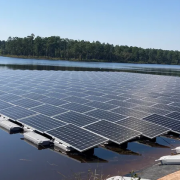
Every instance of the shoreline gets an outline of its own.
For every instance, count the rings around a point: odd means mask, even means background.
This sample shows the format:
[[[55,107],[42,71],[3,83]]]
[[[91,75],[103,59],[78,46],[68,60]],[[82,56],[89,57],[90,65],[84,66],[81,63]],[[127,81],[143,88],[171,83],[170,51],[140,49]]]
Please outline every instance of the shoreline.
[[[180,165],[162,165],[159,163],[157,164],[155,164],[138,171],[135,172],[141,177],[141,178],[153,180],[158,180],[158,179],[163,177],[180,170]]]
[[[58,60],[65,61],[80,62],[95,62],[99,63],[97,62],[106,63],[121,63],[128,64],[126,63],[135,64],[154,64],[154,63],[138,62],[128,62],[130,61],[126,62],[112,61],[111,62],[107,60],[99,60],[95,59],[87,60],[81,59],[83,60],[77,59],[71,59],[73,58],[67,59],[61,58],[57,58],[42,56],[30,56],[18,55],[20,56],[16,55],[4,55],[0,54],[0,56],[5,57],[16,58],[29,59],[44,60],[53,60],[60,61]],[[156,65],[179,65],[180,67],[180,64],[169,64],[161,63]]]
[[[1,55],[0,53],[0,56],[5,57],[16,58],[29,59],[44,60],[57,60],[57,61],[59,60],[64,61],[62,60],[67,61],[82,62],[107,62],[108,64],[108,61],[102,60],[103,61],[99,60],[91,59],[92,60],[87,60],[73,59],[72,58],[64,60],[66,59],[62,58],[57,58],[42,56],[30,56],[18,55],[20,56],[16,55]]]

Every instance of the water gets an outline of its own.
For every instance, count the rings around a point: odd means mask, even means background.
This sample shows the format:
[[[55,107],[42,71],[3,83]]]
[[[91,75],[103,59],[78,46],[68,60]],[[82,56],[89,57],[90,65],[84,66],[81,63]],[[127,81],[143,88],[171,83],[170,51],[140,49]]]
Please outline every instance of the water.
[[[176,146],[180,146],[180,141],[162,137],[157,137],[157,142],[166,147],[152,147],[134,142],[128,143],[128,151],[123,151],[114,146],[114,149],[109,150],[102,148],[95,148],[94,156],[89,158],[75,154],[67,155],[56,152],[50,149],[45,149],[39,150],[22,139],[24,135],[20,134],[9,134],[3,130],[0,129],[0,140],[1,144],[0,149],[0,175],[1,179],[6,180],[12,179],[27,180],[47,180],[51,179],[55,180],[64,179],[75,179],[78,173],[82,173],[82,177],[87,175],[88,170],[96,171],[105,175],[105,176],[112,175],[126,174],[133,170],[140,170],[155,163],[155,159],[157,159],[161,156],[172,153],[171,149]],[[18,69],[25,70],[23,69],[38,70],[83,70],[122,71],[162,74],[171,75],[179,75],[180,66],[158,65],[144,65],[109,63],[100,63],[80,62],[58,61],[43,60],[23,59],[0,57],[0,72],[3,73],[2,69],[10,69],[14,70]],[[117,149],[120,154],[116,153]]]
[[[47,149],[43,150],[38,150],[21,139],[23,136],[20,134],[16,134],[10,135],[6,132],[0,129],[0,140],[1,144],[0,151],[0,169],[1,179],[6,180],[13,179],[15,178],[21,180],[21,179],[32,180],[47,180],[51,179],[55,180],[64,179],[65,176],[70,179],[74,179],[75,174],[80,173],[87,173],[90,169],[93,171],[97,170],[98,174],[100,172],[106,175],[113,175],[126,174],[133,170],[138,170],[151,165],[155,163],[154,160],[159,158],[160,156],[170,154],[171,152],[170,148],[166,149],[160,148],[154,148],[150,147],[134,142],[128,144],[128,149],[132,150],[141,154],[140,156],[132,155],[123,155],[115,153],[111,151],[105,150],[102,148],[95,148],[95,155],[109,162],[100,163],[81,163],[74,159],[64,155],[56,153],[51,150]],[[165,139],[170,143],[175,146],[179,146],[180,142],[175,140]],[[166,143],[160,137],[158,140],[161,144],[170,145]]]
[[[0,69],[4,68],[13,69],[19,69],[26,70],[24,69],[39,70],[71,70],[80,71],[78,70],[87,71],[116,71],[131,72],[144,73],[162,75],[167,75],[180,76],[180,66],[178,65],[168,65],[148,64],[141,64],[121,63],[114,63],[94,62],[78,62],[63,60],[49,60],[29,59],[14,58],[4,57],[0,56]]]
[[[1,57],[0,60],[0,64],[4,64],[9,65],[11,64],[16,65],[35,65],[52,66],[71,67],[83,67],[94,68],[119,69],[139,68],[167,68],[180,69],[180,66],[172,65],[174,66],[164,65],[157,65],[151,64],[153,65],[141,64],[134,64],[126,63],[128,64],[122,63],[112,63],[94,62],[78,62],[63,60],[45,60],[29,59],[11,58],[5,57]]]

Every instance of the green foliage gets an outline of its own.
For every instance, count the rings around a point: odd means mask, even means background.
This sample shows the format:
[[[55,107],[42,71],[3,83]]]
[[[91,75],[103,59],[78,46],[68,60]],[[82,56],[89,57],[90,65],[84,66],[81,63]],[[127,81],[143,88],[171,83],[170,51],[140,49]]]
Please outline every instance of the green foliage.
[[[39,36],[35,37],[32,33],[31,35],[23,38],[15,37],[9,37],[7,41],[0,41],[0,54],[2,55],[34,57],[41,57],[52,59],[64,59],[68,60],[91,61],[102,61],[111,62],[132,63],[136,63],[171,64],[180,64],[180,51],[172,51],[157,49],[145,49],[137,47],[133,47],[114,45],[106,43],[107,44],[98,42],[100,41],[92,42],[81,40],[64,39],[57,36],[46,37],[44,38]]]

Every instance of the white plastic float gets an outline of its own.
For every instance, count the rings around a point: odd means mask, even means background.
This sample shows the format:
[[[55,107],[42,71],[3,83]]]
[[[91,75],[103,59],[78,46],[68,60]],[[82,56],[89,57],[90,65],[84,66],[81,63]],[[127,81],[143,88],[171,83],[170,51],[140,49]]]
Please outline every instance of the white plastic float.
[[[61,150],[68,152],[72,150],[70,147],[68,147],[65,145],[57,141],[54,141],[54,146],[55,148],[59,148]]]
[[[105,180],[138,180],[138,178],[127,177],[121,176],[116,176],[112,177]],[[141,177],[141,180],[149,180],[147,179],[142,179]]]
[[[0,116],[0,121],[4,120],[2,116]]]
[[[0,114],[0,121],[7,120],[10,118],[4,116]]]
[[[163,156],[157,160],[154,161],[160,161],[162,165],[180,165],[180,155],[169,155],[167,156]]]
[[[11,132],[15,132],[22,131],[22,130],[21,126],[18,125],[10,121],[6,120],[2,120],[1,122],[0,120],[0,126],[11,133]]]
[[[29,128],[24,126],[23,129],[24,133],[29,132],[33,132],[33,129]]]
[[[47,138],[41,135],[34,132],[27,132],[25,133],[24,134],[24,138],[29,141],[37,145],[37,146],[41,145],[45,146],[50,144],[50,139]]]
[[[177,147],[174,149],[171,150],[175,150],[178,155],[180,152],[180,147]]]

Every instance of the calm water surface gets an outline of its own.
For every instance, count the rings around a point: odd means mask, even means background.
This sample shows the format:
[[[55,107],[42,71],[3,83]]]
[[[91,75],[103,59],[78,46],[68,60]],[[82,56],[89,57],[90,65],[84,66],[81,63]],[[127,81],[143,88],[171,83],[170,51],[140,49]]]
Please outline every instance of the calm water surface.
[[[46,60],[28,59],[14,58],[4,57],[0,56],[0,68],[17,69],[30,69],[35,70],[33,69],[40,70],[68,70],[95,71],[122,71],[129,72],[146,73],[151,74],[180,76],[180,66],[178,65],[168,65],[148,64],[141,64],[121,63],[114,63],[94,62],[78,62],[63,60]]]
[[[131,68],[133,69],[137,68],[137,69],[141,68],[145,68],[168,69],[173,69],[180,70],[180,66],[178,65],[168,65],[150,64],[140,64],[122,63],[115,63],[97,62],[79,62],[63,60],[46,60],[28,59],[14,58],[4,57],[0,56],[0,64],[4,64],[9,65],[7,64],[30,65],[39,65],[58,66],[79,67],[83,67],[96,68],[100,68],[119,69],[127,69]]]
[[[0,128],[0,179],[5,180],[15,179],[22,180],[44,180],[75,179],[76,173],[82,173],[82,176],[86,177],[88,170],[96,171],[100,172],[106,176],[113,175],[126,174],[133,170],[139,170],[149,166],[155,163],[154,159],[157,159],[161,156],[172,153],[171,149],[176,146],[180,146],[180,141],[162,137],[157,138],[157,145],[163,145],[166,147],[161,146],[153,147],[134,142],[128,143],[128,152],[126,151],[129,155],[125,155],[124,152],[119,153],[102,148],[95,148],[95,151],[93,159],[84,159],[83,157],[75,155],[70,157],[64,154],[55,152],[50,149],[46,149],[40,150],[24,141],[22,134],[13,134],[11,135]],[[120,70],[124,69],[136,72],[143,68],[153,69],[153,73],[157,73],[157,69],[161,69],[163,71],[158,73],[172,72],[169,75],[178,75],[180,67],[179,66],[157,65],[136,65],[132,64],[104,63],[71,62],[67,61],[54,61],[26,59],[21,59],[0,57],[0,70],[0,74],[4,72],[1,69],[5,68],[14,70],[18,69],[55,70],[112,70]],[[146,73],[151,73],[152,71],[146,69]]]

